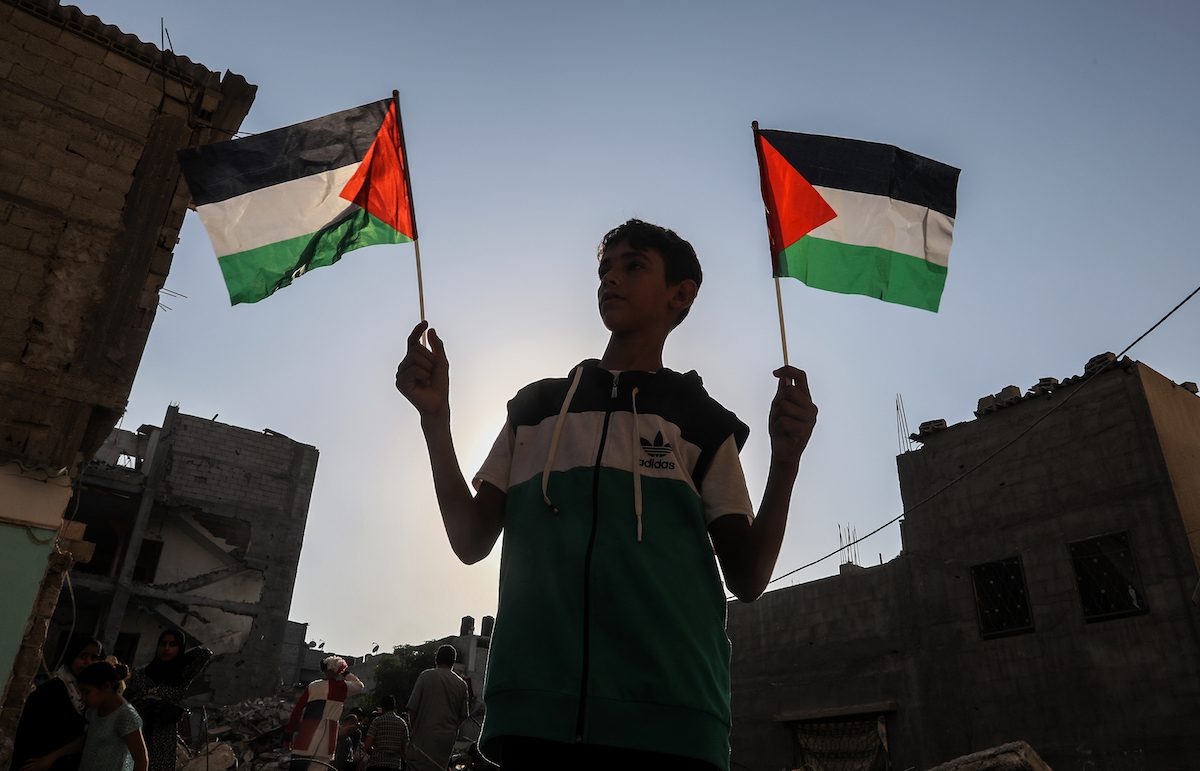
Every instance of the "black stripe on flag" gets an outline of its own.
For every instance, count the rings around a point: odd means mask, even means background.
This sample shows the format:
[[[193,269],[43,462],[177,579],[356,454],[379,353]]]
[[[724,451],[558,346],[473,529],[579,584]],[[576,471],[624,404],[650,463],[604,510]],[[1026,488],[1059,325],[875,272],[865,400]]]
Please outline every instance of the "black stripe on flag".
[[[222,201],[267,187],[360,162],[377,136],[392,100],[385,100],[244,138],[226,141],[180,151],[178,157],[194,203],[198,206]]]
[[[904,150],[895,146],[864,141],[774,130],[761,130],[760,134],[812,185],[885,196],[938,211],[951,218],[956,217],[956,190],[960,169]]]

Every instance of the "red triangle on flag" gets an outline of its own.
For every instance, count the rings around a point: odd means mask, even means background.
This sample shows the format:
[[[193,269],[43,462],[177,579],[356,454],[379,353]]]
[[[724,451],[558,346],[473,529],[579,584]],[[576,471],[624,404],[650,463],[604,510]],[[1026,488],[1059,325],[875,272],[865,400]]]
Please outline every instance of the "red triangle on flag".
[[[410,239],[415,239],[416,231],[410,203],[406,164],[396,113],[396,105],[392,103],[376,137],[353,176],[341,191],[340,196],[356,204],[373,216],[389,225]]]
[[[780,266],[776,263],[785,249],[819,226],[836,218],[837,214],[814,187],[762,136],[758,134],[760,175],[763,200],[766,207],[770,244],[775,275],[781,275]]]

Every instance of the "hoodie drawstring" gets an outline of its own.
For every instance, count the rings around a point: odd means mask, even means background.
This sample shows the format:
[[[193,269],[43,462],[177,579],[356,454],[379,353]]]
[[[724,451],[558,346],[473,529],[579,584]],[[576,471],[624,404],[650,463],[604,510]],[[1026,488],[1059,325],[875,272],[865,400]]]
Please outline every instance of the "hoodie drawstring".
[[[633,422],[633,428],[631,436],[631,456],[633,463],[634,504],[637,526],[637,541],[642,542],[643,524],[643,514],[640,463],[640,434],[638,427],[637,394],[639,390],[636,386],[632,391],[631,398]]]
[[[577,366],[571,383],[569,387],[557,417],[551,440],[548,456],[543,470],[542,481],[542,494],[545,505],[557,514],[559,509],[554,505],[548,495],[548,489],[550,474],[556,455],[561,434],[569,408],[580,382],[583,370],[583,366]]]

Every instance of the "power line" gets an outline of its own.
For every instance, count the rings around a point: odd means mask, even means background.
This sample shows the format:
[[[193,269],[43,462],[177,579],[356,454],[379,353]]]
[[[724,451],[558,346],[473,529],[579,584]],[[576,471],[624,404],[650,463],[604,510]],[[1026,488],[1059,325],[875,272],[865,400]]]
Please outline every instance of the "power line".
[[[977,463],[896,516],[862,536],[855,539],[827,554],[770,580],[768,586],[833,557],[842,551],[867,539],[888,527],[940,495],[988,463],[1015,444],[1046,419],[1067,403],[1096,377],[1122,358],[1130,350],[1150,334],[1200,292],[1199,285],[1154,324],[1125,347],[1120,353],[1090,374],[1084,381],[1074,388],[1060,401],[1032,422],[1014,437]]]

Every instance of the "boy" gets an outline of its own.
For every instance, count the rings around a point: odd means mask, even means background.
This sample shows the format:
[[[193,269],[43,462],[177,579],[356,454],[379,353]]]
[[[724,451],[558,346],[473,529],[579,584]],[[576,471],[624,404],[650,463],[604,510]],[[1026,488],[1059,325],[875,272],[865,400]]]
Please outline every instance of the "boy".
[[[768,419],[772,453],[766,489],[755,517],[738,457],[749,429],[705,392],[695,371],[681,375],[663,367],[662,350],[669,332],[688,314],[703,277],[692,246],[669,229],[632,219],[606,234],[600,246],[598,306],[611,337],[602,359],[582,362],[567,377],[527,385],[509,404],[507,424],[475,479],[474,497],[460,471],[449,428],[448,362],[441,339],[429,329],[430,351],[419,344],[425,321],[414,328],[397,374],[396,387],[419,411],[444,526],[454,552],[467,565],[487,557],[503,529],[499,606],[489,656],[481,750],[504,769],[584,768],[728,769],[730,698],[724,595],[716,561],[730,590],[744,602],[754,601],[766,587],[781,545],[793,482],[817,415],[802,371],[787,366],[774,372],[780,383]]]

